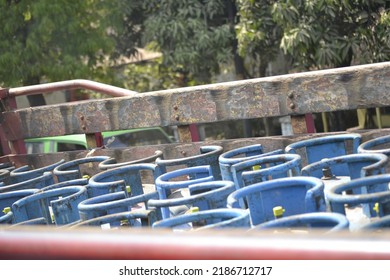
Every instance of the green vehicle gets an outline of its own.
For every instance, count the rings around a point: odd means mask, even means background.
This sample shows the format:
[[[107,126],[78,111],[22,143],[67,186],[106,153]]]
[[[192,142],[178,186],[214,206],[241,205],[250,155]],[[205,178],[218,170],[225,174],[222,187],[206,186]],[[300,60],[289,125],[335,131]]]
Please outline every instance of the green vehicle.
[[[155,145],[172,143],[175,142],[173,137],[169,136],[161,127],[152,127],[150,128],[146,128],[125,130],[102,132],[103,141],[106,148],[122,148],[134,146]],[[85,134],[77,134],[73,135],[46,137],[25,139],[26,150],[28,154],[37,153],[51,153],[68,151],[83,150],[87,150],[87,144]]]

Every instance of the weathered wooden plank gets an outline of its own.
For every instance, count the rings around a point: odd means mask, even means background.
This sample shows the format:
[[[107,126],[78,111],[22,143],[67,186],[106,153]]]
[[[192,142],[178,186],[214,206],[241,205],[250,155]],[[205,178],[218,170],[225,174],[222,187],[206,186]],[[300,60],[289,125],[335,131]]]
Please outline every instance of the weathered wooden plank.
[[[1,122],[8,140],[79,133],[93,133],[103,131],[156,126],[187,125],[193,123],[209,123],[230,120],[280,116],[361,108],[390,106],[390,62],[381,63],[301,73],[247,80],[145,93],[133,96],[46,106],[17,110],[3,113]]]

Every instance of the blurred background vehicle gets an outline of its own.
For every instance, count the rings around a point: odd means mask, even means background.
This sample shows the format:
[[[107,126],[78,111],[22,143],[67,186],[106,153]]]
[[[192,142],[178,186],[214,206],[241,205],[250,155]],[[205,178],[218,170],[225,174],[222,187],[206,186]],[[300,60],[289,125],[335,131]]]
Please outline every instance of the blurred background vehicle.
[[[150,128],[144,128],[125,130],[102,132],[104,146],[107,148],[122,148],[136,146],[166,144],[175,142],[174,137],[168,135],[161,127],[152,127]],[[75,135],[56,136],[50,137],[34,138],[26,139],[25,141],[26,149],[28,154],[37,153],[50,153],[79,150],[87,150],[87,143],[85,134],[73,134]]]

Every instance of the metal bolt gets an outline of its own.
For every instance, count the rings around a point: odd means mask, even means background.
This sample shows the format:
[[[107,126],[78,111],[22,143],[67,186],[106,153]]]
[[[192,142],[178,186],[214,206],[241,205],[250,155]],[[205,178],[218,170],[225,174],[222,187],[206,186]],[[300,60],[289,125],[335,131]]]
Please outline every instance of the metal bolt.
[[[332,172],[331,168],[330,167],[326,167],[322,169],[323,177],[320,179],[325,180],[337,179],[336,178],[336,177]]]
[[[295,109],[295,107],[296,107],[294,103],[290,103],[289,107],[291,108],[289,109]]]
[[[288,94],[288,98],[292,99],[293,97],[294,99],[294,93],[293,92],[289,92]]]
[[[178,106],[176,105],[174,105],[173,109],[176,110],[178,110]]]

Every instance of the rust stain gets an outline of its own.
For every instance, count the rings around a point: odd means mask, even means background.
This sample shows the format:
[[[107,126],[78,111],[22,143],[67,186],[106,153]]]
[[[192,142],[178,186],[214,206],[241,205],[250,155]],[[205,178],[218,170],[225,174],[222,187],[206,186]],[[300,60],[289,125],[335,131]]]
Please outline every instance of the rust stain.
[[[307,132],[307,128],[306,123],[305,116],[298,115],[300,116],[292,116],[291,118],[291,122],[294,134],[306,134]]]
[[[25,130],[22,125],[23,123],[20,118],[20,115],[16,114],[12,112],[5,112],[7,113],[3,113],[1,125],[3,129],[4,133],[4,135],[7,139],[8,140],[14,140],[23,138],[23,133]]]
[[[44,110],[39,110],[31,109],[25,116],[24,122],[28,130],[34,132],[35,137],[40,137],[56,135],[63,135],[65,132],[65,128],[64,119],[63,119],[59,109],[55,108],[54,110],[50,109]]]
[[[147,98],[142,99],[140,98],[133,98],[125,102],[121,105],[118,111],[118,115],[119,125],[121,129],[127,128],[138,127],[158,126],[161,124],[161,120],[160,113],[156,104],[153,99]]]
[[[293,87],[292,91],[295,97],[295,102],[296,106],[301,112],[305,112],[313,110],[315,108],[316,111],[329,111],[346,108],[348,105],[348,94],[347,90],[344,86],[340,86],[332,77],[319,77],[314,79],[308,80],[300,79],[302,80],[296,80],[291,86]]]
[[[190,94],[185,94],[177,95],[174,101],[174,108],[175,108],[171,115],[171,121],[180,121],[180,123],[185,123],[208,122],[212,122],[217,120],[216,111],[216,104],[212,101],[208,92],[203,91]]]
[[[192,138],[191,133],[189,128],[190,127],[186,125],[184,126],[178,126],[179,141],[183,143],[188,143],[192,142]],[[183,152],[182,153],[183,155]]]
[[[87,103],[87,106],[77,106],[74,111],[75,123],[77,124],[75,128],[81,133],[90,132],[99,132],[103,131],[110,130],[110,117],[103,103]]]
[[[238,118],[238,119],[259,117],[276,115],[280,113],[278,97],[270,94],[268,96],[263,89],[260,84],[250,84],[240,87],[239,87],[230,92],[231,99],[226,104],[227,109],[230,113],[232,118]]]

